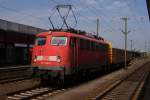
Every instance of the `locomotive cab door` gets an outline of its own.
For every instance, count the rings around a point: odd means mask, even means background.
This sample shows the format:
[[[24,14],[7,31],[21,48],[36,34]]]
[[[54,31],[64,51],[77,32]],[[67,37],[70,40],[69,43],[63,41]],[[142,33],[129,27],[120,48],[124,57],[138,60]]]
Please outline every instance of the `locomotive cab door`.
[[[70,40],[70,44],[72,53],[72,64],[73,66],[71,67],[75,67],[72,69],[75,69],[76,70],[78,66],[78,41],[76,37],[72,37]]]

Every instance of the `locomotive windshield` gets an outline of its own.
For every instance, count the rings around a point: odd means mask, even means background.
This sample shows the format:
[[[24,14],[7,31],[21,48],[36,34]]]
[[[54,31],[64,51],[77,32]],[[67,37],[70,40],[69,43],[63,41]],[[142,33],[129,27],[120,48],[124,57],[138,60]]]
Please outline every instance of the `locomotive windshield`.
[[[40,37],[36,38],[36,42],[35,40],[36,45],[40,46],[45,45],[46,41],[46,38],[44,37]]]
[[[65,46],[67,43],[67,37],[52,37],[51,44],[52,45],[57,45],[57,46],[61,45]]]

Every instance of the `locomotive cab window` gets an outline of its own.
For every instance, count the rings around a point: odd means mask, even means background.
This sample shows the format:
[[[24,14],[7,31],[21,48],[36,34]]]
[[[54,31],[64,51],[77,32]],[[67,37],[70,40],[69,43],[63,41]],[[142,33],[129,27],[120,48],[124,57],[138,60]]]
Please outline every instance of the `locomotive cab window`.
[[[59,45],[63,46],[67,45],[67,37],[52,37],[51,44],[52,45],[61,46]]]
[[[36,38],[36,42],[35,40],[36,45],[40,46],[45,45],[46,41],[46,37],[40,37]]]

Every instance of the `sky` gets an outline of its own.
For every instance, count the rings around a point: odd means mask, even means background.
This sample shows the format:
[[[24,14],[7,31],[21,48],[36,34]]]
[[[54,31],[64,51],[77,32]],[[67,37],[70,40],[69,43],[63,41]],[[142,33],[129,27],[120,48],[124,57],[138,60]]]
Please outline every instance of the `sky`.
[[[112,43],[113,47],[118,48],[124,48],[124,35],[121,30],[124,30],[124,21],[120,18],[127,17],[128,17],[128,29],[130,32],[128,35],[128,48],[130,51],[131,47],[131,39],[133,42],[133,49],[143,51],[149,51],[150,49],[150,23],[147,10],[146,4],[146,0],[0,0],[0,19],[2,19],[22,24],[28,25],[45,29],[49,29],[52,28],[52,27],[48,19],[51,16],[53,22],[55,26],[56,27],[60,27],[62,23],[62,20],[56,11],[55,6],[63,4],[64,5],[72,5],[72,9],[75,15],[77,20],[77,24],[75,28],[76,29],[84,30],[85,31],[92,34],[96,34],[96,20],[98,17],[100,21],[99,32],[99,36],[101,36]],[[67,21],[68,25],[72,27],[75,25],[75,21],[72,13],[70,12],[68,16]],[[67,10],[65,9],[61,9],[61,14],[63,15],[65,14]]]

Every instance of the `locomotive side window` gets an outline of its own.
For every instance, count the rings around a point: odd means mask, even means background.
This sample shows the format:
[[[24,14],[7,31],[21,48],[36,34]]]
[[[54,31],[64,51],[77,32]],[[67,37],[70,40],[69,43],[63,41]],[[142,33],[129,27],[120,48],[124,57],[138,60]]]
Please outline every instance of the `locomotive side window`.
[[[95,42],[92,41],[91,44],[91,50],[94,51],[95,49]]]
[[[70,38],[70,46],[74,46],[73,40],[74,39]]]
[[[90,50],[90,41],[87,41],[87,49]]]
[[[71,47],[76,46],[76,38],[71,37],[70,40],[70,46],[73,46]]]
[[[84,42],[83,47],[86,51],[88,49],[87,42],[88,44],[88,40],[83,40],[83,44]]]
[[[46,41],[46,38],[44,37],[40,37],[36,38],[36,43],[35,41],[36,45],[40,46],[45,45]]]
[[[80,47],[82,49],[84,49],[84,40],[82,39],[80,39],[80,43],[79,41]]]
[[[59,46],[59,45],[63,46],[67,45],[67,37],[52,37],[51,44],[52,45],[54,45]]]
[[[96,51],[98,51],[98,49],[99,43],[96,43]]]

